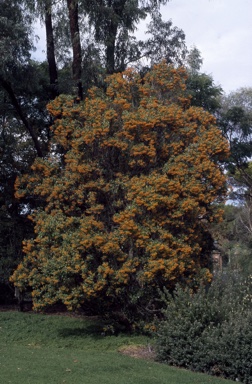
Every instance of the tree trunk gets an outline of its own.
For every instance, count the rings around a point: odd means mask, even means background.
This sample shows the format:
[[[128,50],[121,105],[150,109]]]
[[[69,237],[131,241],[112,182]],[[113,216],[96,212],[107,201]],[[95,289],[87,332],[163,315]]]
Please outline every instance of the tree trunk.
[[[106,72],[109,74],[111,74],[115,72],[115,48],[117,31],[118,27],[118,23],[116,23],[111,20],[109,27],[108,36],[108,38],[106,44]]]
[[[84,99],[83,98],[83,93],[81,76],[82,72],[81,67],[82,62],[81,47],[79,30],[78,15],[78,0],[67,0],[67,3],[69,15],[70,30],[72,47],[73,53],[73,59],[72,70],[73,78],[76,88],[77,86],[77,91],[75,92],[80,100]]]
[[[46,36],[47,54],[47,58],[49,69],[49,74],[51,90],[51,99],[53,99],[59,95],[58,86],[58,76],[55,56],[54,39],[53,34],[52,17],[51,12],[52,2],[51,0],[47,0],[45,3],[45,20]]]
[[[111,74],[115,72],[115,50],[116,40],[118,29],[119,24],[123,17],[126,0],[118,0],[120,1],[111,2],[110,1],[109,6],[113,8],[113,12],[109,21],[108,22],[108,27],[106,43],[106,70],[108,74]]]

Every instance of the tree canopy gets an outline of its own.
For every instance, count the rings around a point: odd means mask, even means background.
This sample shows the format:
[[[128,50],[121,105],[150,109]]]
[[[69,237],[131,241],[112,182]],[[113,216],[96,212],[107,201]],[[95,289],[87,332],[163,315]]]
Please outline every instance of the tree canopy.
[[[33,212],[31,218],[35,227],[35,237],[24,242],[25,257],[12,276],[12,280],[20,289],[31,286],[35,309],[61,301],[70,309],[92,302],[104,309],[130,307],[139,312],[139,308],[150,308],[156,295],[157,288],[173,289],[177,281],[195,288],[202,281],[211,281],[211,274],[209,270],[212,240],[206,223],[219,220],[221,213],[216,204],[224,199],[226,191],[226,179],[220,164],[228,154],[228,144],[217,127],[215,119],[211,114],[198,107],[190,106],[190,101],[186,96],[186,73],[184,69],[175,69],[162,61],[142,78],[138,72],[130,69],[107,77],[107,89],[92,88],[84,101],[78,104],[69,96],[60,96],[50,103],[48,108],[54,119],[50,151],[46,159],[37,158],[32,167],[33,172],[19,178],[16,183],[16,197],[31,196],[41,203],[41,208]]]

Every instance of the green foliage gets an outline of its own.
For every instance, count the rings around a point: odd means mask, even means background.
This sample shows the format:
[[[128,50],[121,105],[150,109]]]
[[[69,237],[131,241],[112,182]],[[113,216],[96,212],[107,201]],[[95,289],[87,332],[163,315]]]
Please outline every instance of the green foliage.
[[[50,119],[46,111],[45,106],[48,100],[48,81],[44,65],[34,62],[30,62],[26,64],[18,72],[22,79],[17,80],[12,76],[12,85],[9,86],[15,91],[17,104],[21,107],[17,111],[8,93],[0,88],[0,282],[7,286],[0,291],[0,301],[5,301],[10,298],[8,292],[12,294],[8,287],[9,283],[9,278],[23,257],[22,250],[22,241],[25,237],[30,236],[32,226],[29,220],[27,220],[27,215],[36,203],[28,198],[23,200],[17,200],[14,195],[14,186],[16,177],[25,172],[29,172],[30,166],[36,155],[33,142],[22,121],[18,111],[23,115],[29,116],[29,120],[32,124],[32,128],[36,136],[39,137],[41,147],[46,151],[48,136],[48,128]]]
[[[251,223],[251,210],[249,205],[246,203],[243,205],[224,205],[223,208],[224,213],[222,222],[211,224],[211,232],[216,242],[216,246],[222,254],[223,260],[223,266],[229,271],[238,271],[244,276],[252,275],[252,258],[251,256],[252,252]]]
[[[197,106],[203,108],[211,113],[215,113],[220,107],[220,96],[222,93],[222,88],[215,85],[212,76],[205,73],[201,73],[200,69],[203,62],[200,51],[196,47],[192,47],[188,53],[186,57],[186,67],[188,72],[187,85],[187,91],[191,98],[192,105]]]
[[[227,243],[238,240],[236,230],[236,225],[235,225],[237,217],[239,214],[241,209],[239,206],[235,206],[230,204],[224,204],[223,207],[223,221],[214,225],[212,225],[212,229],[214,237],[218,243],[220,243],[224,249],[224,251],[228,249],[228,248],[229,247],[224,244]]]
[[[93,28],[96,42],[101,44],[105,59],[105,66],[107,74],[125,70],[129,62],[135,61],[141,57],[141,48],[134,38],[129,34],[135,31],[138,23],[142,20],[146,18],[148,14],[152,15],[157,14],[161,4],[166,4],[168,0],[155,1],[155,0],[144,0],[139,1],[125,0],[112,1],[104,0],[94,1],[80,0],[80,9],[87,17],[90,24]],[[156,25],[152,27],[152,31],[156,36],[152,39],[155,40],[158,35]],[[160,29],[164,28],[164,23],[159,19],[161,25],[157,25]],[[150,44],[156,44],[151,39]],[[173,44],[174,43],[171,39],[169,43]]]
[[[141,43],[141,57],[145,57],[146,59],[150,61],[151,65],[156,64],[164,60],[168,63],[175,65],[181,65],[184,63],[187,51],[185,40],[185,35],[183,31],[177,27],[174,27],[171,20],[166,21],[162,20],[161,13],[157,12],[153,12],[151,22],[147,26],[146,34],[150,36],[147,40]]]
[[[1,32],[0,49],[1,58],[0,67],[0,76],[3,76],[9,80],[13,76],[20,66],[21,66],[29,60],[30,56],[30,52],[33,48],[31,36],[31,18],[24,8],[22,2],[6,0],[1,0],[0,13],[0,28]]]
[[[222,113],[221,124],[222,129],[224,135],[229,139],[231,147],[231,152],[230,165],[236,166],[241,166],[246,163],[247,159],[251,157],[251,146],[252,140],[251,136],[252,130],[251,124],[252,120],[250,114],[246,113],[246,111],[243,107],[239,106],[234,106]]]
[[[50,88],[47,64],[34,62],[30,58],[33,47],[32,17],[23,1],[13,1],[3,0],[0,6],[0,28],[1,32],[0,51],[1,58],[0,69],[0,282],[1,286],[0,295],[1,302],[6,302],[13,293],[9,286],[9,278],[23,257],[22,248],[22,240],[29,235],[33,225],[27,219],[27,215],[37,202],[26,199],[17,201],[14,196],[14,185],[17,175],[27,172],[37,153],[45,154],[47,150],[49,127],[51,121],[46,109],[46,105],[50,99]]]
[[[189,72],[194,73],[194,74],[199,72],[201,67],[203,63],[203,59],[202,59],[200,51],[198,50],[196,46],[193,46],[188,53],[186,59],[187,66],[189,67]]]
[[[218,113],[218,124],[222,131],[224,136],[228,139],[230,146],[230,156],[227,160],[226,165],[229,172],[230,183],[235,187],[233,193],[233,198],[244,199],[246,200],[251,198],[252,183],[250,161],[252,154],[252,88],[240,88],[235,92],[233,92],[228,95],[221,98],[221,108]]]
[[[216,112],[220,108],[220,104],[219,97],[222,91],[221,87],[215,85],[212,77],[204,73],[200,73],[193,71],[189,71],[187,82],[187,92],[191,95],[191,99],[192,105],[199,106],[212,113]]]
[[[249,384],[252,379],[251,373],[252,364],[251,360],[252,348],[252,275],[245,280],[240,279],[237,275],[224,275],[215,279],[208,290],[202,287],[195,293],[188,289],[184,290],[178,286],[172,296],[166,290],[163,296],[167,308],[164,312],[164,320],[157,324],[157,354],[158,360],[170,364],[236,380]]]
[[[240,242],[236,243],[232,249],[231,250],[231,266],[230,264],[231,269],[238,269],[240,273],[241,273],[245,276],[251,275],[252,273],[252,257],[251,236],[250,238],[250,242],[246,244],[247,243]]]
[[[31,156],[19,141],[20,133],[16,119],[14,119],[9,104],[1,91],[0,94],[0,185],[0,282],[1,286],[0,293],[0,302],[4,303],[11,298],[12,292],[9,286],[9,278],[22,258],[22,239],[27,236],[31,226],[20,213],[22,205],[21,201],[17,201],[14,196],[14,184],[17,174],[20,174],[21,169],[26,170],[29,163],[29,156]]]

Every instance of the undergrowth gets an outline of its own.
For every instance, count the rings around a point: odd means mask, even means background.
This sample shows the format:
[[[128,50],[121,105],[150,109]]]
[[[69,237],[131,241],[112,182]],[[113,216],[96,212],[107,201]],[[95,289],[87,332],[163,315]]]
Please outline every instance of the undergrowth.
[[[245,279],[234,276],[223,276],[214,281],[209,289],[202,287],[194,294],[189,289],[185,290],[178,286],[174,293],[165,292],[163,299],[166,304],[163,321],[157,323],[157,331],[156,335],[158,360],[173,365],[227,378],[247,384],[252,384],[252,277]]]

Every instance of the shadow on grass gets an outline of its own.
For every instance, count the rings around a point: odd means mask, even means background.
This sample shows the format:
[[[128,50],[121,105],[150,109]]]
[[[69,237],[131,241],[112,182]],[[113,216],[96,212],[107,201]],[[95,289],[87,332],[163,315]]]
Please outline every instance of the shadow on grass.
[[[58,333],[59,337],[64,338],[73,338],[71,337],[78,338],[91,337],[96,340],[101,339],[105,336],[103,332],[103,324],[101,323],[93,323],[95,324],[83,325],[83,327],[73,328],[63,328],[58,331]]]
[[[116,336],[127,337],[132,336],[133,333],[137,337],[137,333],[132,331],[128,329],[123,325],[117,322],[114,322],[110,319],[97,318],[92,320],[85,320],[85,323],[74,328],[68,327],[70,328],[63,328],[58,331],[58,335],[63,338],[72,337],[91,337],[94,339],[101,339],[105,336],[111,336],[118,337]]]

